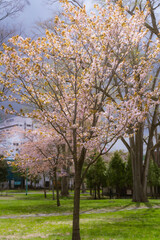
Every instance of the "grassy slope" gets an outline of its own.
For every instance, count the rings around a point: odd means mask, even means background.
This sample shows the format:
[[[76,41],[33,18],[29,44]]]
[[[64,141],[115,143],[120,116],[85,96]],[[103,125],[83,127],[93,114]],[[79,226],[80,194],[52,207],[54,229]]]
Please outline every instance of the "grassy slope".
[[[112,212],[103,213],[81,214],[81,230],[82,240],[90,240],[115,239],[119,240],[126,239],[130,240],[133,239],[149,239],[155,240],[159,239],[160,225],[160,209],[155,209],[151,207],[156,204],[160,205],[160,200],[154,200],[150,201],[149,208],[145,209],[125,210],[129,207],[137,207],[129,200],[89,200],[86,195],[81,201],[81,211],[84,211],[96,209],[110,210],[112,209],[116,211]],[[0,219],[0,239],[20,239],[36,239],[71,240],[72,215],[68,216],[61,216],[39,217],[20,218],[12,219]],[[51,195],[45,200],[42,194],[34,194],[26,196],[21,194],[18,194],[13,197],[4,198],[0,197],[0,215],[17,215],[35,213],[54,213],[72,212],[72,198],[68,199],[62,199],[61,202],[62,206],[57,209],[55,201],[51,201]]]

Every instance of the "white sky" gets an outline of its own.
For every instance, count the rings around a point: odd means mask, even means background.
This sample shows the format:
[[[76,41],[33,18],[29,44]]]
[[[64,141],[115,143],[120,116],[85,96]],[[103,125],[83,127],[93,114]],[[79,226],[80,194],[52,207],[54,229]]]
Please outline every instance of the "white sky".
[[[46,0],[30,0],[30,5],[26,5],[25,10],[24,8],[23,12],[19,13],[19,15],[14,17],[14,20],[13,18],[7,19],[7,22],[10,26],[10,24],[14,25],[15,23],[17,26],[17,28],[21,26],[21,27],[25,33],[26,32],[28,35],[32,34],[32,29],[34,25],[37,21],[43,20],[47,20],[50,17],[56,14],[56,12],[60,11],[60,4],[57,2],[51,5],[46,4]],[[85,0],[84,2],[88,11],[91,7],[93,2],[91,1],[93,0]]]

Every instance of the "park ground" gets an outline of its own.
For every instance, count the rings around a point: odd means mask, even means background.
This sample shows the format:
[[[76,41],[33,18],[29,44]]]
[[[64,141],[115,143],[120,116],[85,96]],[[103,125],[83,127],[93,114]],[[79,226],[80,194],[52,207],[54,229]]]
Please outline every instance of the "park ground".
[[[52,199],[52,195],[49,191],[45,200],[42,192],[29,192],[27,196],[24,192],[8,192],[8,196],[4,192],[0,198],[0,240],[20,240],[24,239],[29,240],[41,239],[60,240],[71,240],[72,223],[73,191],[70,195],[70,197],[61,199],[61,207],[56,207],[56,201]],[[152,240],[156,240],[160,239],[160,199],[150,199],[148,204],[133,203],[130,199],[109,199],[105,198],[100,200],[94,200],[87,194],[83,194],[81,197],[81,215],[80,219],[82,240],[121,240],[126,239],[131,240],[133,239],[138,240],[143,239]]]

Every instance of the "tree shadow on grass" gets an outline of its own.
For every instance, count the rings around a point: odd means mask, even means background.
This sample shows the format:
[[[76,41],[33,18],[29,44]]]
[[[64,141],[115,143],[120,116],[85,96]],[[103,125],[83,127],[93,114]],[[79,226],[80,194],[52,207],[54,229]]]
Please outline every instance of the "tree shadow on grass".
[[[142,203],[144,204],[143,206],[141,202],[133,202],[131,203],[130,203],[126,205],[115,210],[115,212],[118,211],[122,211],[126,209],[126,210],[130,210],[134,209],[132,210],[142,208],[146,208],[146,207],[150,209],[153,208],[153,204],[149,203],[151,202],[146,202]]]
[[[149,202],[144,202],[144,204],[145,204],[147,208],[153,208],[152,204]]]
[[[140,211],[134,211],[122,213],[118,212],[114,214],[110,213],[106,215],[102,215],[94,219],[94,221],[90,221],[83,223],[82,224],[82,231],[84,235],[84,239],[138,239],[136,240],[145,239],[160,239],[155,237],[155,236],[159,236],[159,223],[160,221],[157,215],[154,211],[150,211],[150,209],[143,209]],[[129,206],[133,204],[128,204],[128,206]],[[139,203],[136,204],[139,206]],[[90,238],[86,237],[90,236]],[[152,220],[155,219],[155,221]],[[148,235],[151,234],[150,236]]]
[[[127,209],[136,209],[140,207],[140,203],[139,202],[137,203],[132,202],[130,203],[115,210],[115,213],[117,211],[121,211]]]

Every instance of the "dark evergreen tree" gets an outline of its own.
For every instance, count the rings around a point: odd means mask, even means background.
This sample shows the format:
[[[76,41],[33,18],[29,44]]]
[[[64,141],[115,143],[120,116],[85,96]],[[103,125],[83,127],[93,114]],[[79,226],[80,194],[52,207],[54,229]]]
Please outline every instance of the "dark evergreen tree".
[[[8,166],[6,160],[5,161],[1,155],[0,160],[0,182],[3,182],[7,180],[7,176],[8,172],[7,170]]]
[[[152,160],[150,160],[149,168],[148,181],[148,185],[150,186],[151,196],[157,198],[159,194],[160,180],[160,169],[156,163]]]
[[[108,171],[108,183],[110,188],[116,189],[117,198],[118,197],[119,197],[126,194],[126,171],[125,164],[122,159],[119,152],[117,151],[116,151],[113,156],[109,164]]]
[[[96,163],[91,166],[88,171],[86,177],[87,181],[87,185],[90,189],[94,189],[95,193],[95,194],[94,198],[96,199],[98,193],[98,197],[100,200],[100,191],[101,187],[105,186],[106,182],[106,180],[107,170],[106,165],[102,157],[98,157],[100,158],[96,161]]]
[[[129,154],[128,157],[126,165],[126,185],[127,189],[128,189],[132,190],[133,186],[133,177],[132,172],[131,159]]]

